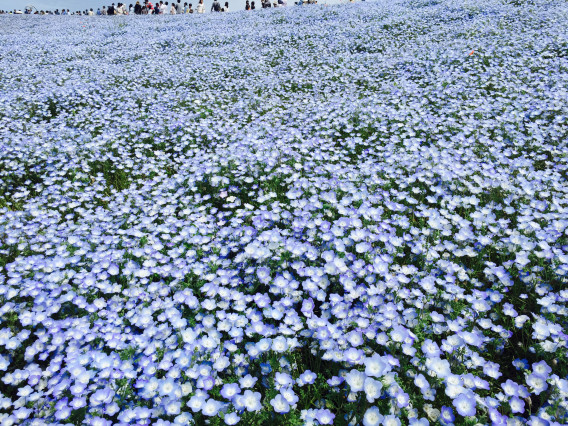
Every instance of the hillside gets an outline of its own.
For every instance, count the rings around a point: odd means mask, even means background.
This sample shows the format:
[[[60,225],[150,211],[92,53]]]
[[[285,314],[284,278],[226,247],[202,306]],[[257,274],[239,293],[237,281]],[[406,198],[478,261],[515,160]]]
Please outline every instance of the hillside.
[[[145,424],[356,425],[498,424],[560,425],[568,422],[567,300],[568,248],[568,4],[564,1],[384,0],[337,6],[316,6],[198,16],[58,17],[0,16],[0,401],[0,424]]]

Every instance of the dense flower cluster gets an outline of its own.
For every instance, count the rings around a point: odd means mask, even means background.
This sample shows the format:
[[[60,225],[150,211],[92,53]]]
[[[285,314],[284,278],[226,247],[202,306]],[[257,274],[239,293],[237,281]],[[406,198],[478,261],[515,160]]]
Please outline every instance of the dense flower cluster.
[[[317,424],[408,425],[497,424],[559,425],[568,423],[567,301],[568,251],[568,7],[565,1],[449,0],[381,0],[373,3],[180,18],[101,20],[42,18],[2,19],[0,73],[0,424],[15,424]]]

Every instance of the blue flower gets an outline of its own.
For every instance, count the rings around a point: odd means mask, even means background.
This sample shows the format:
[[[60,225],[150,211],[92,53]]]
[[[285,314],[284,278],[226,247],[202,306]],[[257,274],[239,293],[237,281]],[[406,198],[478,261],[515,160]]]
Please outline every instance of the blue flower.
[[[281,394],[278,394],[277,396],[270,401],[270,403],[274,409],[275,412],[278,413],[282,414],[284,413],[288,413],[290,409],[290,406],[288,402]]]
[[[367,409],[363,417],[363,426],[376,426],[380,425],[383,420],[384,416],[379,411],[378,407],[369,407],[371,408]]]
[[[330,410],[326,409],[319,409],[315,410],[315,418],[319,423],[323,425],[332,424],[335,417],[335,416]]]
[[[547,389],[548,389],[548,385],[545,377],[539,374],[534,373],[526,376],[526,381],[527,385],[531,388],[532,392],[538,395]]]
[[[527,369],[529,368],[529,364],[527,360],[525,359],[515,359],[513,362],[513,366],[518,370],[522,370]]]
[[[451,407],[443,406],[442,407],[440,411],[440,421],[444,426],[448,426],[452,425],[455,420],[455,416]]]
[[[296,381],[299,386],[303,386],[307,384],[312,384],[316,381],[317,375],[311,371],[309,370],[305,370],[299,377]]]
[[[260,365],[261,373],[262,375],[266,375],[271,373],[272,372],[272,368],[270,364],[271,363],[261,363]]]
[[[231,400],[237,395],[239,394],[241,390],[238,384],[234,383],[225,383],[220,391],[221,396],[224,398]]]
[[[458,413],[462,416],[466,417],[470,416],[474,416],[476,412],[476,401],[474,397],[466,393],[462,393],[456,397],[452,402]]]
[[[234,412],[230,412],[232,413],[229,413],[224,416],[224,420],[227,425],[234,425],[238,423],[240,419],[240,417]]]

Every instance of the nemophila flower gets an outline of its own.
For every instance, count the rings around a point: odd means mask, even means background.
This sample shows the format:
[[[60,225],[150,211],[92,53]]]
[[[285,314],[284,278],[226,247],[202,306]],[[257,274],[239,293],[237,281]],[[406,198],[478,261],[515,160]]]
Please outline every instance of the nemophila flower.
[[[272,368],[270,364],[268,363],[261,363],[260,366],[261,370],[261,374],[266,375],[272,372]]]
[[[256,272],[258,279],[262,282],[266,284],[270,281],[270,269],[266,267],[259,267]]]
[[[93,417],[90,423],[94,426],[110,426],[112,425],[112,421],[105,419],[101,417]]]
[[[444,378],[451,374],[449,362],[436,357],[437,358],[428,358],[426,361],[426,367],[430,370],[435,373],[438,378]]]
[[[254,377],[249,374],[248,374],[240,379],[239,378],[239,383],[242,388],[253,388],[258,379]]]
[[[280,389],[280,393],[286,400],[290,405],[294,405],[298,402],[299,398],[294,392],[292,387],[285,387],[287,388],[282,388]]]
[[[164,396],[168,396],[174,393],[180,387],[171,379],[165,379],[160,382],[159,387],[159,391],[160,395]]]
[[[308,385],[314,383],[317,377],[317,375],[311,371],[310,370],[306,370],[305,372],[300,375],[296,381],[296,383],[300,386]]]
[[[110,416],[113,416],[120,411],[120,408],[117,403],[111,403],[113,404],[108,404],[105,408],[104,413]]]
[[[178,400],[172,399],[168,399],[164,401],[163,400],[164,411],[165,411],[167,415],[178,415],[180,412],[181,406],[181,402]]]
[[[201,410],[202,413],[207,416],[216,416],[222,406],[220,402],[213,399],[208,399],[202,407]]]
[[[539,416],[532,415],[527,422],[528,425],[533,426],[550,426],[551,422],[546,419]]]
[[[408,336],[408,331],[403,327],[399,326],[395,326],[391,332],[390,335],[392,341],[399,343],[404,341]]]
[[[463,341],[468,344],[475,347],[479,347],[482,343],[482,339],[478,334],[473,332],[461,331],[459,334]]]
[[[335,416],[330,410],[326,409],[318,409],[314,411],[314,418],[320,423],[318,424],[324,425],[333,424],[333,423]]]
[[[458,413],[462,416],[466,417],[470,416],[474,416],[476,412],[476,402],[475,398],[471,395],[467,393],[461,393],[452,401],[453,405]]]
[[[346,374],[345,379],[346,382],[349,386],[352,392],[357,392],[363,390],[366,376],[365,373],[361,372],[357,370],[353,369],[353,370]]]
[[[421,347],[422,350],[424,354],[428,357],[439,357],[441,354],[439,347],[436,343],[429,339],[426,339],[423,343]]]
[[[514,413],[523,413],[524,411],[525,402],[521,399],[517,397],[513,397],[509,400],[509,404],[511,408],[511,412]]]
[[[532,364],[532,369],[535,374],[538,374],[544,377],[548,377],[551,372],[552,372],[552,368],[544,361],[540,361],[540,362]]]
[[[100,389],[98,390],[90,396],[90,403],[94,405],[95,406],[103,404],[107,404],[111,402],[114,396],[114,391],[108,388],[103,388],[105,389]]]
[[[292,378],[289,374],[285,373],[276,372],[274,378],[275,384],[279,385],[280,386],[288,386],[294,384],[294,380]]]
[[[87,401],[86,398],[82,397],[77,397],[79,398],[74,398],[69,404],[69,405],[72,409],[77,410],[87,405]]]
[[[309,298],[304,300],[303,299],[301,311],[306,317],[311,318],[315,305],[312,298]]]
[[[414,383],[419,389],[423,390],[429,388],[430,386],[429,382],[427,380],[423,374],[418,374],[414,379]]]
[[[416,353],[417,349],[410,345],[403,345],[402,347],[402,351],[405,355],[413,357]]]
[[[526,382],[532,392],[538,395],[542,392],[548,389],[548,384],[545,377],[535,373],[526,376]]]
[[[231,412],[224,415],[223,419],[226,425],[233,425],[237,424],[240,420],[240,417],[235,412]]]
[[[524,315],[520,315],[516,317],[514,321],[517,328],[522,328],[527,321],[529,321],[530,318],[528,316]]]
[[[483,367],[483,372],[489,376],[489,377],[497,379],[498,378],[503,374],[499,372],[499,364],[491,362],[486,362],[484,366]]]
[[[196,382],[196,386],[201,389],[208,390],[212,389],[214,387],[215,381],[213,377],[214,376],[200,376]],[[170,393],[162,393],[163,392],[162,387],[160,387],[162,395],[167,395]],[[171,386],[165,384],[165,389],[167,389]],[[174,387],[172,387],[173,391]]]
[[[255,411],[259,411],[262,407],[260,402],[261,394],[257,392],[253,392],[247,389],[243,394],[236,397],[239,401],[239,405],[243,406],[246,410],[250,412]]]
[[[272,340],[272,349],[276,352],[282,353],[286,351],[288,348],[288,343],[285,337],[281,336],[278,336]]]
[[[515,359],[512,364],[514,365],[517,370],[527,369],[529,368],[529,364],[527,360],[525,359]]]
[[[364,353],[362,350],[354,348],[349,348],[349,349],[345,351],[343,356],[345,361],[351,364],[359,364],[363,362],[364,358]]]
[[[271,346],[272,342],[270,339],[264,338],[259,341],[256,344],[257,347],[260,352],[265,352],[269,350]]]
[[[0,355],[0,371],[6,371],[10,363],[9,358],[5,356]]]
[[[353,346],[360,346],[363,342],[363,338],[361,333],[359,332],[350,332],[347,337],[348,342]]]
[[[381,424],[384,418],[384,417],[380,412],[378,408],[379,407],[369,407],[371,408],[367,409],[363,417],[362,421],[364,426],[377,426]]]
[[[193,416],[189,413],[181,413],[180,415],[176,416],[174,420],[174,424],[186,424],[190,422],[193,418]]]
[[[274,409],[275,413],[288,413],[290,409],[290,406],[287,400],[280,394],[277,395],[277,396],[270,401],[270,403]]]
[[[399,408],[403,408],[408,406],[409,402],[409,395],[404,392],[400,391],[395,396],[396,403]]]
[[[68,406],[65,406],[58,409],[57,410],[54,415],[57,420],[64,420],[68,418],[71,414],[72,412],[72,408]]]
[[[379,355],[376,354],[371,357],[364,360],[365,370],[365,375],[375,377],[380,377],[387,373],[391,370],[390,364],[386,361]]]
[[[427,426],[431,423],[425,418],[423,418],[417,419],[419,418],[414,418],[409,420],[409,425],[416,426]]]
[[[206,402],[206,398],[204,396],[200,395],[194,395],[188,400],[187,405],[193,412],[197,412],[201,411]]]
[[[337,376],[333,376],[325,382],[329,383],[327,384],[331,386],[333,386],[331,387],[337,386],[344,382],[346,380],[342,377]]]
[[[508,417],[504,415],[503,415],[495,408],[489,408],[488,411],[489,419],[491,420],[492,424],[503,426],[507,425],[508,421]]]
[[[501,404],[502,403],[498,400],[494,398],[490,397],[486,397],[484,400],[485,405],[490,408],[496,408],[500,406]],[[499,395],[501,399],[502,399],[502,395]]]
[[[539,340],[543,340],[550,336],[550,326],[546,322],[539,320],[532,324],[533,331],[532,336],[535,339]]]
[[[455,416],[451,407],[443,406],[442,407],[440,411],[440,422],[444,425],[452,425],[455,420]]]
[[[510,396],[514,396],[518,394],[519,390],[519,385],[511,380],[509,378],[505,383],[501,384],[501,386],[506,395]]]
[[[381,391],[383,386],[382,383],[377,380],[367,377],[364,383],[363,389],[368,402],[373,402],[381,396]]]
[[[399,418],[393,415],[388,415],[383,418],[382,425],[387,426],[399,426],[402,424]]]

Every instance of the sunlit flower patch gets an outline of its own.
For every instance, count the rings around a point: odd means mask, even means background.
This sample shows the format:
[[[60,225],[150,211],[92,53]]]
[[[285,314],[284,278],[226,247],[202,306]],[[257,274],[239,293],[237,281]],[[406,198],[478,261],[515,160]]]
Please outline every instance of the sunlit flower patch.
[[[195,424],[354,425],[502,424],[559,425],[568,423],[567,299],[568,253],[568,7],[564,1],[451,0],[381,1],[330,7],[319,6],[205,16],[86,18],[82,17],[0,17],[0,69],[0,424],[177,425]]]

